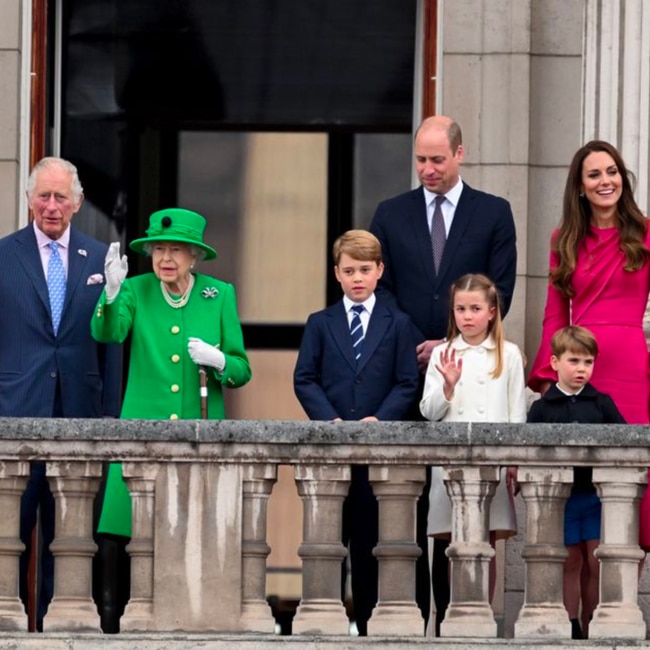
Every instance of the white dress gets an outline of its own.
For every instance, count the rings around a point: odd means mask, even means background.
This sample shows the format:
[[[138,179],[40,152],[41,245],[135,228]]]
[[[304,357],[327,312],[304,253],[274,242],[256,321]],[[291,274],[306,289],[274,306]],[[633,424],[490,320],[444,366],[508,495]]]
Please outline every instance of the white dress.
[[[526,399],[523,358],[519,348],[513,343],[504,341],[503,370],[498,379],[491,376],[496,363],[496,345],[491,335],[478,346],[469,345],[459,335],[451,343],[451,348],[456,350],[456,358],[463,358],[462,376],[456,385],[451,402],[445,399],[443,391],[443,378],[435,366],[440,364],[440,354],[450,344],[446,342],[434,348],[427,371],[423,395],[420,405],[422,415],[432,421],[487,422],[526,422]],[[442,467],[432,467],[427,535],[448,537],[451,531],[451,503],[444,484]],[[513,499],[506,486],[505,479],[505,468],[501,469],[501,479],[492,501],[490,512],[490,531],[496,531],[498,537],[506,537],[517,533]]]

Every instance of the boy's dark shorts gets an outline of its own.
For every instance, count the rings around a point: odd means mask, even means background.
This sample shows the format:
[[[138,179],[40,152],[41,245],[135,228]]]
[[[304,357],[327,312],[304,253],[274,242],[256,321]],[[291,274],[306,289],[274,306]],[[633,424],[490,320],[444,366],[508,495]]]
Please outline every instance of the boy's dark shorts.
[[[564,528],[564,542],[565,546],[577,544],[584,541],[599,540],[601,525],[601,501],[596,493],[576,493],[570,495],[565,505]]]

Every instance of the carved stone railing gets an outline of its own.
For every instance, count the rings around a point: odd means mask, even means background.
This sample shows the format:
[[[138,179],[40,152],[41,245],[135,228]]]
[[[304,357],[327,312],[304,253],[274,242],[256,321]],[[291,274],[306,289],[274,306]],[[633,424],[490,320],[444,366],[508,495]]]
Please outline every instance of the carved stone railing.
[[[253,632],[274,635],[274,621],[265,597],[267,507],[279,464],[294,465],[296,484],[304,506],[303,540],[298,552],[303,562],[303,594],[293,625],[293,635],[346,635],[349,625],[340,597],[341,562],[347,552],[341,542],[341,513],[350,478],[350,464],[368,464],[370,480],[379,503],[379,541],[375,551],[379,564],[379,600],[368,625],[368,635],[422,637],[425,626],[415,602],[415,512],[427,465],[442,465],[453,506],[453,539],[450,546],[452,598],[440,634],[447,637],[493,638],[498,631],[489,601],[488,563],[493,552],[489,544],[487,516],[501,466],[516,465],[527,514],[523,555],[526,565],[525,594],[511,641],[570,639],[570,625],[562,602],[563,510],[575,464],[594,466],[594,480],[603,504],[602,540],[597,552],[601,565],[600,601],[590,627],[590,638],[645,639],[646,628],[637,599],[639,501],[645,487],[650,459],[650,427],[570,425],[525,425],[245,421],[181,421],[0,419],[0,631],[25,631],[27,619],[18,597],[19,523],[20,497],[33,459],[45,460],[56,506],[54,597],[44,621],[44,632],[99,632],[99,617],[91,597],[92,505],[104,461],[120,461],[133,499],[133,536],[127,548],[132,560],[131,599],[121,620],[122,632],[160,633],[175,631],[227,633]]]

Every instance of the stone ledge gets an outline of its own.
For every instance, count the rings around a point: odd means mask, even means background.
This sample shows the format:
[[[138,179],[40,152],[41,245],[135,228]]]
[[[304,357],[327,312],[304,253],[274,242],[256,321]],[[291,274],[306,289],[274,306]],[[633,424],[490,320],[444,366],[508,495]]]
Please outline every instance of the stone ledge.
[[[164,634],[74,635],[52,634],[16,634],[0,633],[0,647],[12,650],[237,650],[274,650],[288,646],[297,650],[321,650],[330,647],[340,650],[352,650],[376,648],[383,650],[403,650],[432,647],[438,650],[559,650],[579,647],[583,650],[617,650],[625,647],[650,650],[650,643],[620,640],[569,642],[565,644],[538,640],[492,639],[482,641],[464,640],[448,640],[429,638],[418,638],[409,640],[384,637],[343,637],[267,636],[254,635]]]
[[[294,420],[149,420],[26,418],[0,418],[0,440],[101,441],[143,441],[209,443],[268,443],[282,445],[338,445],[342,442],[358,445],[380,445],[503,446],[528,446],[553,447],[557,445],[582,446],[643,447],[650,445],[650,425],[596,425],[572,423],[534,424],[439,422],[337,422]]]
[[[379,423],[240,420],[209,421],[187,420],[173,422],[162,420],[57,419],[0,418],[0,460],[69,460],[89,458],[104,460],[180,462],[211,462],[340,463],[359,462],[373,464],[472,464],[595,465],[638,466],[650,465],[650,426],[565,424],[519,424],[384,422]]]
[[[149,441],[205,443],[255,443],[323,445],[339,445],[341,441],[359,445],[405,445],[530,446],[553,447],[559,444],[570,446],[586,446],[643,447],[650,443],[650,425],[596,425],[572,423],[534,424],[439,422],[336,422],[293,420],[167,420],[43,418],[0,418],[0,440],[43,441]]]

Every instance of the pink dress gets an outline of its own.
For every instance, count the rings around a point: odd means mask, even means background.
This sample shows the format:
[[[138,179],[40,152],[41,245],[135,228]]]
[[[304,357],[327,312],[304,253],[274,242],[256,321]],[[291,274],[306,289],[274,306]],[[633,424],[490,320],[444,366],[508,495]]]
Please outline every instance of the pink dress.
[[[642,323],[650,289],[650,266],[647,262],[638,272],[624,271],[625,256],[620,248],[617,228],[599,229],[592,227],[585,241],[579,246],[576,267],[572,282],[576,294],[571,300],[565,297],[549,282],[540,347],[532,367],[528,383],[531,389],[538,391],[544,381],[556,382],[556,375],[550,366],[550,341],[555,331],[569,324],[580,325],[590,330],[598,340],[599,350],[591,382],[598,390],[611,396],[628,424],[649,424],[650,420],[648,407],[650,391],[648,353]],[[641,546],[650,549],[650,499],[646,493],[641,506]],[[558,255],[551,250],[550,268],[558,266]],[[646,234],[645,243],[650,249],[650,234]]]

